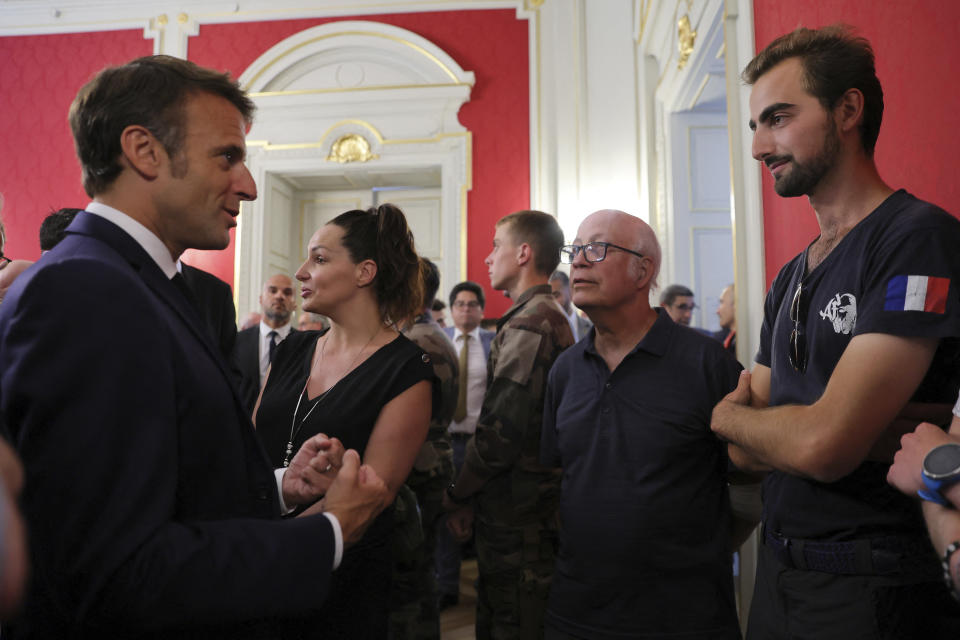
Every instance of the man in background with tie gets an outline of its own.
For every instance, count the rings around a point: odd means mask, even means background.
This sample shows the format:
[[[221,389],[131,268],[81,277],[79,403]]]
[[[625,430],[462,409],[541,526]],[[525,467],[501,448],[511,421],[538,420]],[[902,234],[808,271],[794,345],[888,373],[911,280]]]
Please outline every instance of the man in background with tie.
[[[241,374],[239,388],[241,397],[248,411],[252,412],[260,390],[263,384],[276,347],[281,342],[293,331],[291,319],[295,305],[293,284],[291,278],[282,274],[277,274],[270,277],[265,281],[259,299],[262,310],[262,317],[259,324],[239,332],[237,336],[234,357],[235,366]]]
[[[450,305],[454,326],[442,329],[453,342],[459,357],[459,372],[457,406],[449,430],[451,436],[456,474],[460,472],[464,458],[466,443],[475,431],[486,388],[487,376],[487,359],[495,332],[480,328],[480,322],[483,317],[485,302],[484,292],[480,285],[471,281],[464,281],[454,286],[449,295]],[[437,568],[441,610],[457,604],[459,600],[459,581],[461,561],[461,545],[453,539],[446,526],[446,517],[438,523]]]

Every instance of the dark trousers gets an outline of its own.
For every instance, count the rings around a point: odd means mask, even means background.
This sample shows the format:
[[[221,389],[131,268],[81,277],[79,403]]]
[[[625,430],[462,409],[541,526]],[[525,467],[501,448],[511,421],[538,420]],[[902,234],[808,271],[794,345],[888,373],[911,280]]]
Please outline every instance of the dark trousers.
[[[819,571],[794,569],[781,564],[767,545],[761,544],[759,552],[756,582],[747,629],[747,640],[861,640],[904,640],[913,638],[927,640],[955,640],[960,638],[960,606],[949,594],[941,581],[909,579],[899,576],[857,575],[838,575]]]
[[[461,549],[462,544],[454,540],[447,527],[447,517],[443,516],[436,522],[436,547],[435,556],[438,590],[440,594],[459,595],[460,570],[462,558]],[[465,449],[468,438],[461,436],[453,436],[451,440],[455,473],[454,477],[458,476],[463,464],[465,453]]]

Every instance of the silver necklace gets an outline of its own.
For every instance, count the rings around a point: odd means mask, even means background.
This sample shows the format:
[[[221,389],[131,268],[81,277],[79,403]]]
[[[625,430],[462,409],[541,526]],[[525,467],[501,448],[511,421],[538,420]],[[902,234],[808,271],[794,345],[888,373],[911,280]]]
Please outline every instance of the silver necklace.
[[[335,383],[318,397],[297,426],[296,419],[301,403],[305,395],[311,374],[316,365],[324,359],[325,348],[328,340],[329,333],[324,335],[324,341],[320,351],[319,357],[315,359],[307,376],[292,417],[289,437],[285,449],[283,464],[284,468],[288,467],[293,450],[293,443],[306,421],[315,409],[324,399],[333,387],[346,375],[351,371],[361,355],[380,332],[381,328],[378,328],[364,346],[359,350],[354,358]]]

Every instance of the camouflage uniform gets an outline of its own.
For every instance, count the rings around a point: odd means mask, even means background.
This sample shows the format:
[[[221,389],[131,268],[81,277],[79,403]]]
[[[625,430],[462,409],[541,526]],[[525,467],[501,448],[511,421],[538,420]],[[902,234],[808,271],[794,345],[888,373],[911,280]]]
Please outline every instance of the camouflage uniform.
[[[426,441],[420,451],[405,485],[417,498],[405,500],[402,509],[399,499],[395,513],[397,531],[394,542],[394,569],[390,621],[392,640],[439,638],[438,596],[434,560],[437,521],[443,513],[442,504],[443,491],[453,478],[454,469],[451,443],[448,428],[456,408],[458,389],[458,355],[450,340],[428,314],[423,314],[403,333],[430,356],[437,380],[434,389],[433,413]]]
[[[468,442],[461,479],[471,476],[484,482],[475,495],[475,529],[479,576],[477,623],[477,639],[540,638],[543,634],[543,620],[557,545],[557,513],[561,470],[542,466],[539,462],[541,423],[548,372],[561,351],[574,342],[569,322],[551,295],[550,285],[539,285],[526,290],[498,322],[498,332],[490,347],[487,389],[474,437]]]

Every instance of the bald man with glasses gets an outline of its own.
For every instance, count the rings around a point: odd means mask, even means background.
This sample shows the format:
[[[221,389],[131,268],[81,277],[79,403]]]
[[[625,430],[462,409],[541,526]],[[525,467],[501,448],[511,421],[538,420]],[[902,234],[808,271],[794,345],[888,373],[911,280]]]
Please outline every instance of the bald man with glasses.
[[[563,467],[560,497],[561,549],[547,604],[546,639],[660,637],[732,639],[740,637],[733,592],[730,540],[731,513],[727,490],[725,445],[709,431],[710,411],[736,385],[740,367],[718,341],[672,321],[664,308],[650,308],[649,297],[660,267],[660,248],[652,229],[637,217],[610,210],[593,213],[582,222],[574,243],[561,249],[561,260],[569,264],[573,303],[593,321],[595,330],[559,356],[548,378],[541,441],[541,463]]]

